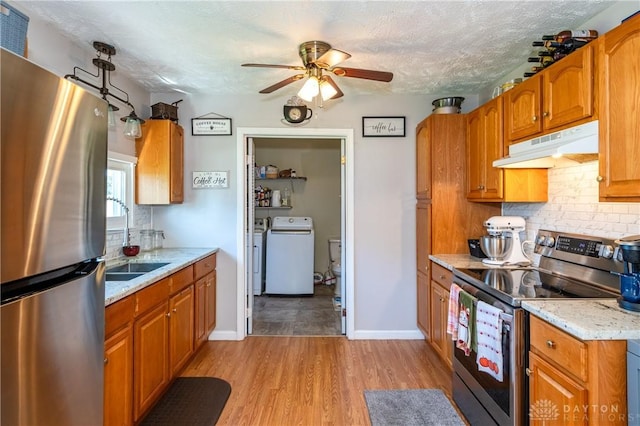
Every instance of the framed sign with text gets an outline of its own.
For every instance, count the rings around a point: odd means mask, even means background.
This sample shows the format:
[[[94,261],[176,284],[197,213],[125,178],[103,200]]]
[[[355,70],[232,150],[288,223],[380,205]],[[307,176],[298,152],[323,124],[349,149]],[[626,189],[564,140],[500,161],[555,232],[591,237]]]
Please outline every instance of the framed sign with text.
[[[388,117],[362,117],[363,133],[363,137],[405,137],[405,116],[392,116]]]
[[[229,188],[229,171],[193,171],[192,174],[192,188],[196,189],[211,188]]]
[[[231,118],[194,118],[191,120],[192,124],[192,135],[196,136],[219,135],[232,135]]]

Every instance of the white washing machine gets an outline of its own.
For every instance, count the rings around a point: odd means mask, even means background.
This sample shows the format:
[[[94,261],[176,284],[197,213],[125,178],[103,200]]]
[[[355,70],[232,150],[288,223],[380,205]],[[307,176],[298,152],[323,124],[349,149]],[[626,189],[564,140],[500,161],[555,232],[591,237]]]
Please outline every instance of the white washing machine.
[[[260,295],[265,291],[266,273],[266,257],[267,223],[267,219],[256,218],[254,222],[253,257],[253,291],[254,295]]]
[[[267,232],[267,244],[266,293],[274,295],[314,295],[314,237],[313,222],[310,217],[275,217],[272,222],[271,227]]]

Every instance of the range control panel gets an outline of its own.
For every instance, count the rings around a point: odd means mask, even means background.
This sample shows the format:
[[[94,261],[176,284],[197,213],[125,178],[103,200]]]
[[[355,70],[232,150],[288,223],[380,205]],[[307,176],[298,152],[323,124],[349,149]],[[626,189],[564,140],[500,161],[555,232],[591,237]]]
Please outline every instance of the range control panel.
[[[618,254],[618,247],[613,240],[605,238],[561,232],[545,230],[540,230],[536,236],[535,245],[535,252],[546,257],[563,260],[608,271],[616,271],[620,269],[622,264]]]

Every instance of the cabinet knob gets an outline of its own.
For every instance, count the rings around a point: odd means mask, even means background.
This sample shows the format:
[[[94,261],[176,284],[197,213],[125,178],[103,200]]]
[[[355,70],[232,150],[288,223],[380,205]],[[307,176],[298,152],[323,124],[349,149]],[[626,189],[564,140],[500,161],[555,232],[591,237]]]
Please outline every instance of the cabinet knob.
[[[171,314],[169,311],[166,315],[167,318],[168,316],[168,319],[171,315]]]
[[[104,358],[104,364],[108,364],[108,358]]]
[[[440,275],[439,277],[442,281],[443,279],[444,281],[445,277],[444,275]]]
[[[598,177],[597,175],[596,181],[598,182],[602,182],[604,181],[604,177],[600,175]]]
[[[543,117],[548,117],[549,116],[549,112],[544,112],[543,115]]]
[[[177,309],[175,308],[172,310],[175,314],[177,311]]]
[[[555,342],[551,340],[547,340],[546,343],[546,345],[547,347],[552,349],[555,348]]]
[[[525,370],[527,376],[530,376],[528,377],[532,376],[533,372],[533,370],[531,370],[531,369],[527,367]]]
[[[483,185],[479,185],[477,189],[482,190],[486,189],[485,188],[485,186]]]
[[[534,115],[532,118],[532,121],[535,122],[538,120],[538,117]]]

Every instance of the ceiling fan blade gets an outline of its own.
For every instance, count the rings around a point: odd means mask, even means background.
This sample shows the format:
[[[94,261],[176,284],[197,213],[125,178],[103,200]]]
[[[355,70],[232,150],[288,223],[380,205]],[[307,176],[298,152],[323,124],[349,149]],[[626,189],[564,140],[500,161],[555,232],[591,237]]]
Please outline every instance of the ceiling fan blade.
[[[393,77],[393,73],[390,72],[362,69],[341,67],[337,67],[329,70],[336,75],[342,77],[349,77],[366,79],[379,81],[386,82],[390,82]]]
[[[285,65],[263,64],[249,63],[245,63],[247,64],[241,64],[241,66],[246,67],[254,67],[275,68],[290,69],[295,70],[305,70],[306,68],[302,66]]]
[[[329,84],[335,89],[337,93],[329,99],[336,99],[342,97],[344,94],[337,85],[331,77],[327,75],[326,75],[322,77],[322,80],[327,82]]]
[[[306,75],[302,74],[297,74],[279,82],[260,91],[259,93],[264,94],[272,93],[272,92],[281,88],[285,86],[301,79]]]
[[[350,58],[352,56],[348,53],[332,48],[323,54],[316,60],[314,62],[318,67],[323,68],[329,68],[334,66]]]

